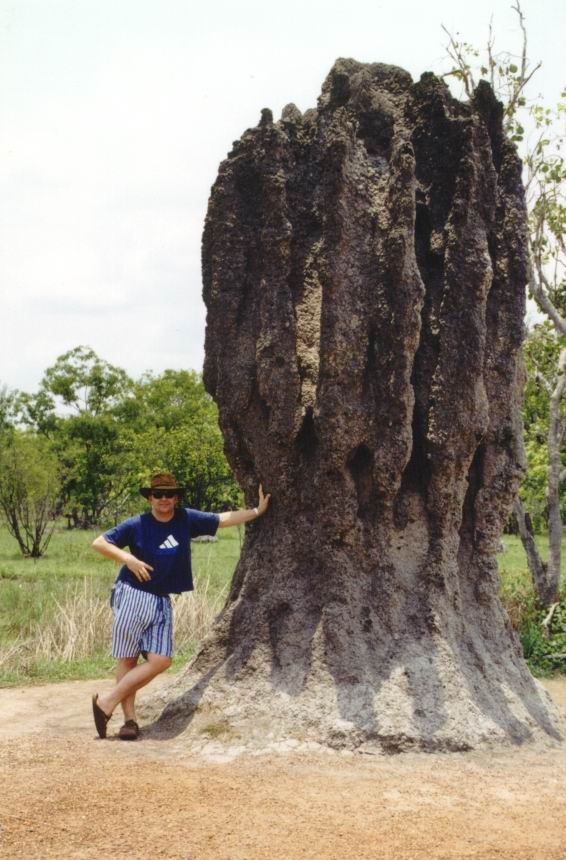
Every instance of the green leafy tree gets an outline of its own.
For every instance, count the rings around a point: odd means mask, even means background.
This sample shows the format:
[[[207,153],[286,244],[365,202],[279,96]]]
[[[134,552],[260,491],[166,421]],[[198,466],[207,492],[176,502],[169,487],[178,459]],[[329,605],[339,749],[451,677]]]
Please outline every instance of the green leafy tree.
[[[37,393],[31,394],[23,392],[18,395],[17,402],[17,407],[19,422],[23,425],[33,429],[46,438],[52,437],[56,431],[58,422],[55,401],[51,394],[44,389],[40,389]]]
[[[13,429],[15,420],[17,413],[17,407],[18,393],[14,391],[10,391],[7,386],[1,384],[0,389],[0,440],[9,432]]]
[[[548,417],[545,443],[533,444],[533,437],[527,440],[529,475],[526,495],[541,474],[541,450],[546,444],[546,515],[549,539],[549,562],[544,564],[537,550],[532,531],[532,522],[521,498],[517,498],[514,511],[537,593],[544,606],[550,606],[557,598],[560,578],[563,523],[561,511],[561,487],[566,477],[562,464],[565,429],[563,404],[566,362],[566,296],[564,227],[566,223],[565,190],[566,173],[563,152],[566,111],[566,91],[562,92],[560,101],[554,111],[539,102],[529,104],[525,89],[541,64],[530,67],[527,50],[527,29],[519,0],[513,7],[517,14],[522,34],[521,46],[517,54],[497,51],[491,26],[486,50],[482,52],[449,34],[447,52],[454,65],[447,75],[460,80],[468,97],[472,97],[478,73],[488,79],[504,106],[506,131],[518,146],[525,165],[526,202],[529,214],[529,240],[530,258],[529,289],[540,310],[552,324],[555,341],[554,364],[545,375],[539,370],[535,381],[544,387],[547,395]],[[539,439],[541,425],[539,421],[537,434]]]
[[[61,503],[61,511],[66,516],[71,527],[89,528],[97,524],[104,518],[111,517],[116,518],[127,509],[130,493],[128,469],[132,467],[133,436],[122,428],[111,413],[101,413],[95,416],[84,414],[61,419],[52,440],[52,447],[58,459],[63,480]]]
[[[89,347],[79,346],[58,357],[54,365],[45,371],[39,390],[36,395],[21,395],[19,402],[22,421],[50,440],[51,448],[59,463],[61,482],[59,512],[67,517],[69,526],[87,528],[96,524],[110,511],[116,513],[125,508],[129,494],[127,469],[131,464],[132,439],[115,418],[114,412],[133,389],[133,383],[124,370],[104,361]]]
[[[218,414],[214,402],[205,390],[201,375],[191,370],[175,370],[169,369],[158,375],[148,372],[135,384],[129,397],[124,399],[116,411],[117,415],[127,422],[134,423],[138,421],[166,430],[174,429],[185,423],[199,424],[217,423]]]
[[[45,373],[37,394],[19,396],[21,419],[47,440],[58,462],[61,476],[60,513],[66,515],[70,527],[88,527],[102,522],[115,521],[127,513],[139,510],[142,504],[137,490],[153,471],[163,469],[171,470],[187,488],[186,503],[201,509],[220,510],[240,504],[241,494],[225,459],[216,406],[204,388],[201,376],[194,371],[167,370],[161,375],[147,373],[135,384],[124,371],[102,360],[90,348],[78,347],[61,356]]]
[[[61,402],[77,415],[86,415],[94,417],[107,412],[124,397],[131,389],[133,383],[125,371],[103,360],[90,347],[78,346],[59,357],[53,366],[47,369],[41,383],[41,391],[54,398],[60,398]]]
[[[37,558],[46,551],[55,525],[56,504],[59,491],[57,463],[47,441],[31,432],[23,432],[14,430],[7,444],[3,444],[0,450],[0,506],[10,533],[16,540],[23,556]]]
[[[545,532],[548,528],[548,502],[547,498],[548,478],[548,441],[551,397],[556,385],[556,374],[561,348],[561,340],[557,337],[551,322],[545,321],[533,327],[528,333],[524,349],[527,377],[523,412],[525,433],[525,444],[528,466],[527,474],[522,486],[520,495],[526,509],[530,514],[535,532]],[[563,520],[566,515],[566,485],[561,479],[560,488],[560,511]],[[562,421],[566,418],[564,414],[566,405],[562,399],[559,404]],[[562,451],[561,461],[565,452]]]
[[[134,394],[123,402],[116,411],[120,419],[133,433],[134,456],[139,467],[132,472],[132,494],[156,470],[164,469],[173,472],[186,489],[186,503],[193,507],[208,510],[221,510],[241,504],[241,491],[234,479],[223,452],[223,440],[219,429],[217,407],[205,390],[201,376],[194,371],[178,370],[168,370],[158,376],[148,373],[136,384]]]
[[[185,503],[197,509],[219,511],[239,506],[242,501],[241,492],[229,469],[223,452],[221,435],[209,425],[205,427],[185,426],[170,431],[165,435],[156,431],[145,434],[141,442],[145,463],[152,463],[151,471],[163,469],[174,473],[180,484],[186,488]],[[142,482],[150,475],[146,467]]]

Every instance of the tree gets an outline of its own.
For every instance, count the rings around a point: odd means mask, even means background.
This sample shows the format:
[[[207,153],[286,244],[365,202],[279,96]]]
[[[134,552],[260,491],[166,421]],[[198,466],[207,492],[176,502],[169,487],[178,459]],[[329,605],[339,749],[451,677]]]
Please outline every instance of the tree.
[[[161,469],[173,472],[181,484],[186,487],[186,500],[192,507],[205,510],[222,510],[238,506],[241,501],[241,492],[235,481],[223,451],[223,441],[218,424],[218,413],[216,405],[205,389],[200,375],[193,371],[167,370],[158,376],[147,372],[136,385],[133,395],[122,402],[117,411],[121,423],[136,429],[134,446],[137,469],[132,476],[136,486],[147,479],[152,472]]]
[[[201,376],[193,371],[166,370],[160,375],[147,373],[134,383],[122,369],[99,358],[89,347],[78,347],[60,356],[45,373],[36,395],[20,395],[18,399],[21,420],[48,440],[59,464],[61,479],[59,512],[67,517],[70,526],[87,528],[105,521],[115,521],[126,513],[139,510],[138,488],[156,469],[169,469],[187,488],[186,501],[197,508],[216,510],[238,505],[241,495],[224,456],[216,406],[204,388]]]
[[[51,442],[52,449],[59,462],[61,471],[60,512],[68,517],[69,526],[87,528],[99,523],[105,513],[123,510],[129,498],[129,472],[133,447],[132,434],[122,432],[122,426],[115,420],[114,412],[132,389],[133,383],[124,370],[103,360],[89,347],[79,346],[58,357],[54,365],[46,370],[37,394],[20,396],[21,419]]]
[[[16,540],[23,555],[27,557],[38,558],[46,551],[54,529],[56,505],[59,490],[56,461],[46,441],[30,432],[15,431],[8,442],[0,450],[0,508],[4,515],[9,532]]]
[[[550,322],[537,325],[529,334],[525,347],[527,374],[524,409],[525,443],[528,467],[526,476],[514,506],[515,517],[526,554],[535,590],[542,604],[547,607],[554,602],[558,594],[560,579],[560,542],[563,518],[566,511],[566,489],[560,464],[562,457],[566,405],[562,396],[563,376],[560,343]],[[549,530],[551,551],[549,563],[542,559],[535,540],[535,531]],[[554,511],[554,520],[548,520]],[[554,446],[549,455],[549,445]],[[549,497],[555,501],[549,505]]]
[[[57,358],[55,364],[46,370],[40,387],[41,391],[51,397],[58,398],[77,415],[87,415],[93,417],[106,413],[131,390],[132,382],[125,371],[99,358],[90,347],[78,346]]]
[[[556,386],[556,372],[559,362],[561,345],[550,322],[545,321],[534,325],[527,334],[524,349],[526,372],[526,380],[523,416],[527,462],[527,473],[522,485],[520,495],[526,509],[530,514],[535,532],[540,533],[548,531],[548,444],[551,402],[552,394]],[[561,481],[560,490],[560,508],[563,518],[566,513],[566,486]],[[563,398],[559,404],[562,417],[566,404]]]
[[[227,602],[196,657],[169,692],[159,725],[164,732],[200,734],[210,713],[227,707],[226,720],[239,736],[300,737],[337,747],[449,750],[562,736],[566,728],[556,709],[541,699],[499,599],[496,551],[523,470],[520,421],[521,355],[527,247],[520,160],[502,128],[502,111],[488,84],[479,84],[470,103],[457,102],[440,79],[427,73],[417,82],[397,67],[338,59],[325,82],[316,108],[303,115],[290,104],[277,124],[266,109],[258,126],[245,132],[221,166],[211,193],[203,238],[203,276],[207,318],[204,380],[218,405],[227,456],[251,506],[256,502],[259,481],[272,496],[268,514],[250,525]]]
[[[536,376],[548,391],[549,418],[546,442],[546,496],[549,543],[549,563],[542,562],[532,535],[531,518],[518,495],[514,509],[537,595],[544,606],[549,606],[557,599],[560,581],[563,523],[560,508],[560,488],[566,477],[562,451],[565,430],[563,401],[565,382],[566,355],[565,278],[566,248],[564,241],[564,228],[566,224],[565,188],[566,170],[562,151],[566,113],[565,91],[555,112],[539,103],[528,105],[525,89],[541,64],[529,67],[527,48],[527,31],[524,17],[518,0],[514,6],[522,31],[522,42],[518,61],[508,52],[495,53],[495,43],[491,26],[483,64],[479,51],[468,44],[458,41],[449,33],[448,53],[455,65],[448,74],[457,77],[462,83],[468,97],[476,89],[475,68],[479,64],[479,72],[488,77],[494,90],[503,101],[505,131],[521,148],[524,160],[526,201],[529,214],[528,228],[529,260],[529,289],[540,310],[552,322],[559,347],[551,374]],[[540,453],[531,448],[530,468],[535,467],[540,459]],[[528,121],[532,127],[531,136],[524,132]]]
[[[0,386],[0,439],[8,431],[13,429],[16,411],[17,392],[11,391],[5,386]]]
[[[200,510],[220,511],[240,507],[242,494],[234,479],[226,460],[222,447],[222,437],[217,427],[206,426],[202,431],[199,427],[181,426],[164,434],[157,431],[147,433],[141,438],[139,451],[143,454],[143,463],[152,463],[152,471],[166,470],[175,474],[180,484],[186,488],[185,500],[188,505]],[[149,477],[146,464],[144,473]]]
[[[205,424],[217,424],[218,414],[216,406],[205,390],[201,375],[195,371],[166,369],[160,376],[150,372],[145,373],[135,385],[127,398],[123,399],[116,411],[117,416],[127,423],[148,425],[165,430],[175,429],[189,423],[196,427]]]
[[[61,511],[67,518],[71,527],[90,528],[99,524],[104,517],[117,517],[127,509],[131,492],[131,471],[137,466],[133,436],[131,432],[122,428],[111,413],[101,413],[95,416],[84,414],[60,419],[51,443],[60,465],[62,476]]]

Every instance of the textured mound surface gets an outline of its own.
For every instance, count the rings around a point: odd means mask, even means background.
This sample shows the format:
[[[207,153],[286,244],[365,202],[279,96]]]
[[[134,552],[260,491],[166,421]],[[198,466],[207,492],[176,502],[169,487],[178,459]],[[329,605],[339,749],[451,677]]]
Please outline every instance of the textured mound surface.
[[[266,109],[257,128],[246,131],[222,165],[211,195],[203,242],[204,296],[208,308],[205,383],[219,406],[227,456],[251,503],[261,480],[273,497],[268,516],[250,526],[226,607],[195,660],[165,697],[153,704],[164,731],[192,731],[213,712],[221,713],[231,733],[269,738],[293,737],[338,746],[378,745],[381,749],[465,749],[487,744],[563,738],[564,722],[529,673],[499,598],[495,550],[523,470],[519,408],[523,381],[520,355],[526,272],[525,214],[520,161],[502,132],[501,107],[486,84],[480,84],[471,104],[455,101],[441,80],[427,73],[417,84],[401,68],[339,59],[324,83],[317,109],[302,114],[290,104],[276,124]]]

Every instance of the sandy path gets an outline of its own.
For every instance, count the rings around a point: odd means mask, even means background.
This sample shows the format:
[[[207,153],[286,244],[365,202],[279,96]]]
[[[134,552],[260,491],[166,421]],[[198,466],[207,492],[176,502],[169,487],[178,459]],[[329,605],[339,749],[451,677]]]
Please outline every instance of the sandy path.
[[[292,860],[296,858],[402,860],[477,858],[483,860],[566,860],[566,747],[539,751],[524,749],[494,754],[371,756],[333,753],[242,756],[226,762],[188,756],[181,742],[151,740],[130,744],[95,739],[90,712],[91,681],[31,688],[0,690],[0,750],[2,799],[0,803],[0,856],[8,858],[167,858],[173,860]],[[566,680],[546,682],[551,693],[566,712]]]

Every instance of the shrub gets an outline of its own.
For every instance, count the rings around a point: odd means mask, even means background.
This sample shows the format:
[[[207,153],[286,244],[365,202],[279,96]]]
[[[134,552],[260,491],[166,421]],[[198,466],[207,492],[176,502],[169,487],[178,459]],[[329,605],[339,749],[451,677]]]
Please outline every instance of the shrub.
[[[4,515],[9,532],[16,540],[23,556],[38,558],[44,553],[49,543],[55,523],[55,511],[58,492],[57,466],[46,441],[29,432],[24,433],[16,431],[11,436],[0,452],[0,508]]]

